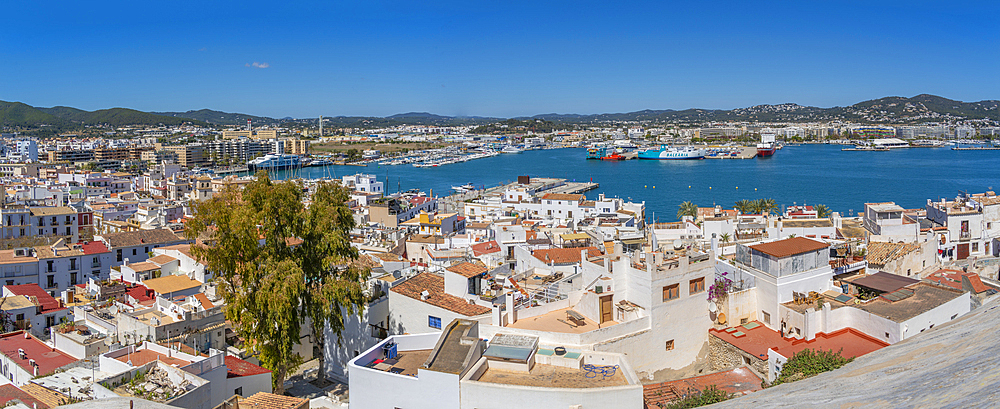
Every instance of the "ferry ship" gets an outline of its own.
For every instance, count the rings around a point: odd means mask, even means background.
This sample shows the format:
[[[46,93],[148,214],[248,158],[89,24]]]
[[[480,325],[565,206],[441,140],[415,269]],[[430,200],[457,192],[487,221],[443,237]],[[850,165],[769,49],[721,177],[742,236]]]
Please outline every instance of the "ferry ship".
[[[594,159],[598,160],[605,156],[605,148],[599,147],[588,147],[587,159]]]
[[[662,144],[659,148],[645,150],[638,153],[638,159],[657,160],[687,160],[704,159],[706,150],[693,147],[670,147]]]
[[[772,131],[766,130],[761,133],[761,143],[757,144],[757,157],[768,157],[773,156],[777,149],[775,142],[775,138],[776,134]]]
[[[282,154],[270,154],[251,160],[247,164],[250,171],[258,170],[275,170],[296,169],[302,167],[301,159],[298,155]]]

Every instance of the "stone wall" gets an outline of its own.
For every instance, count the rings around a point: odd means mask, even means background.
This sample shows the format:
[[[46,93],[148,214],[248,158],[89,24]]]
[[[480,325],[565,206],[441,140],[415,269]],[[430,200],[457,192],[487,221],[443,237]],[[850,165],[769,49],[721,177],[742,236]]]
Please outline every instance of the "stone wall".
[[[768,365],[766,358],[757,357],[745,352],[713,335],[709,335],[709,341],[711,370],[718,371],[746,366],[750,368],[759,376],[764,379],[767,379]]]

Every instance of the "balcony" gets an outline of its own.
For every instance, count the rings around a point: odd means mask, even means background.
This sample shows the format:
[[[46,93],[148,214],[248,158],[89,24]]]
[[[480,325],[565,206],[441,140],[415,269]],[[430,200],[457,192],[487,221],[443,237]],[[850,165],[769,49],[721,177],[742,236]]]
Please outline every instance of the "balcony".
[[[959,236],[959,240],[970,240],[971,238],[971,232],[967,231],[962,231]]]

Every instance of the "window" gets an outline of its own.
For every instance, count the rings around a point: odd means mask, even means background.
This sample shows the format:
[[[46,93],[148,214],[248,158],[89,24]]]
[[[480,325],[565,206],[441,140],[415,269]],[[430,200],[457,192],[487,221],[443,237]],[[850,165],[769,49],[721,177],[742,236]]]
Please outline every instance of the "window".
[[[888,332],[885,332],[884,334],[887,340],[888,338],[889,340],[890,334]]]
[[[55,287],[54,275],[48,275],[47,278],[47,288],[50,288]]]
[[[762,312],[763,315],[763,319],[765,324],[769,324],[771,323],[770,318],[770,314],[767,312]]]
[[[674,349],[674,340],[670,340],[666,341],[666,350],[669,351]]]
[[[145,252],[144,250],[145,253],[149,253],[149,248],[147,245],[145,248]]]
[[[664,286],[662,290],[663,292],[662,297],[663,301],[673,300],[674,299],[679,298],[679,284],[672,284],[674,285]]]
[[[572,211],[568,211],[568,217],[572,218],[573,217],[573,213]]]
[[[47,263],[47,271],[49,272],[53,272],[54,270],[54,261],[52,260],[48,260]]]
[[[437,329],[441,329],[441,319],[437,317],[432,316],[428,316],[428,323],[429,327]]]
[[[689,285],[689,294],[694,294],[705,291],[704,284],[704,277],[703,277],[692,280],[690,280]]]
[[[972,245],[972,250],[970,250],[974,252],[978,251],[979,247],[979,243],[977,242],[973,242]]]
[[[951,316],[950,319],[953,320],[956,318],[957,318],[958,314],[955,314]]]
[[[137,249],[134,248],[132,251],[132,253],[134,256],[137,255]]]
[[[118,249],[117,252],[117,261],[120,262],[123,260],[122,250],[120,249]]]
[[[749,366],[750,364],[751,366],[751,361],[749,357],[744,356],[743,359],[745,364]]]
[[[907,272],[907,276],[910,276],[911,274],[911,269],[908,269]]]
[[[747,324],[749,321],[749,319],[747,318],[741,318],[740,323],[742,325]]]

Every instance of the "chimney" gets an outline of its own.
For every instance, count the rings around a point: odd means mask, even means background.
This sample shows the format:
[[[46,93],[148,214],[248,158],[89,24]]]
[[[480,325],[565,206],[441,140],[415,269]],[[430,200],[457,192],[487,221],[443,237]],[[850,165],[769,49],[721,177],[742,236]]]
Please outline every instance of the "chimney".
[[[653,269],[655,258],[655,256],[653,252],[647,252],[645,254],[646,272],[650,274]]]
[[[716,258],[719,254],[717,233],[713,232],[711,236],[711,248],[712,256]]]
[[[22,349],[24,348],[19,348],[18,351],[19,359],[25,359],[25,351]]]
[[[33,366],[33,376],[38,376],[38,368],[37,366]]]
[[[506,305],[508,316],[507,325],[510,325],[516,322],[514,295],[513,291],[506,293]]]
[[[425,290],[421,292],[420,297],[421,295],[421,300],[425,300],[429,299],[430,295],[428,291],[426,290]]]

